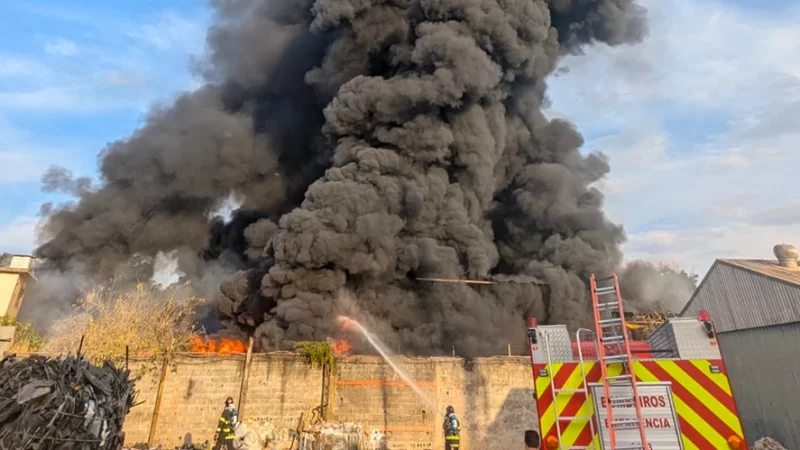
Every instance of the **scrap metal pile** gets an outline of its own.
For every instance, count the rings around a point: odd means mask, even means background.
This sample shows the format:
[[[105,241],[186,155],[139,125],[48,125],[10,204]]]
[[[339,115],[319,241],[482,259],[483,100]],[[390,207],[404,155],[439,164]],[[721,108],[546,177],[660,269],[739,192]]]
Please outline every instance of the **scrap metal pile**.
[[[324,422],[305,430],[300,436],[299,445],[299,450],[323,450],[327,449],[336,450],[385,450],[385,441],[377,442],[374,436],[369,436],[361,424],[353,423],[326,423]]]
[[[309,450],[386,450],[386,442],[383,434],[374,432],[370,436],[361,424],[349,423],[333,423],[321,421],[312,425],[301,423],[298,430],[285,428],[280,430],[266,420],[258,421],[246,420],[236,428],[236,439],[233,446],[238,450],[284,450],[288,449]]]
[[[767,437],[757,440],[752,448],[755,450],[788,450],[772,438]]]
[[[70,356],[65,358],[49,358],[41,356],[32,356],[22,359],[10,356],[0,361],[0,449],[67,450],[115,450],[121,446],[121,431],[124,419],[135,401],[134,380],[129,378],[129,370],[116,368],[111,362],[105,362],[102,367],[96,366],[85,360]]]

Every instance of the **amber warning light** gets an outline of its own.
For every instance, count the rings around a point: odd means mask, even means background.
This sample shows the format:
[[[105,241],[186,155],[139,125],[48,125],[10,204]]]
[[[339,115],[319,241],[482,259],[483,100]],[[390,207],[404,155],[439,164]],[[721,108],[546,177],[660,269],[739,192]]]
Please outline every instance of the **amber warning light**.
[[[727,441],[731,449],[736,450],[740,450],[744,449],[743,442],[743,440],[737,436],[733,435],[729,437]]]

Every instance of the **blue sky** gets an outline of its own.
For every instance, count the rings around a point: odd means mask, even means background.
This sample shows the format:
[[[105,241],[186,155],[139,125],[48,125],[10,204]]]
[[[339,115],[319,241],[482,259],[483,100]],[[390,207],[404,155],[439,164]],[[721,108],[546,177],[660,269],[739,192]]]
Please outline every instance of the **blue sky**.
[[[607,211],[612,219],[625,225],[628,234],[627,257],[675,262],[703,274],[716,257],[771,258],[772,245],[785,241],[800,245],[800,198],[796,181],[800,164],[800,57],[800,8],[795,0],[771,0],[767,9],[758,0],[646,0],[652,29],[647,41],[638,46],[589,48],[584,56],[566,58],[562,65],[570,70],[550,80],[551,116],[573,120],[586,138],[586,150],[601,150],[611,157],[612,173],[597,186],[607,194]],[[199,0],[51,1],[25,1],[0,2],[4,26],[0,28],[0,165],[6,169],[0,180],[0,239],[0,250],[28,253],[34,246],[37,211],[43,201],[60,199],[40,192],[40,175],[51,163],[62,165],[81,175],[95,175],[97,153],[109,142],[129,135],[141,122],[149,107],[199,83],[189,69],[190,56],[202,54],[209,12]]]
[[[188,69],[189,56],[204,50],[204,32],[210,16],[203,3],[193,0],[173,0],[169,2],[146,0],[105,2],[97,0],[83,0],[79,2],[27,1],[0,2],[0,14],[4,19],[4,26],[0,28],[0,165],[7,169],[0,179],[0,189],[7,194],[0,197],[0,218],[6,218],[0,226],[0,249],[17,252],[32,251],[36,216],[42,201],[62,198],[42,195],[39,187],[41,174],[51,163],[62,165],[81,175],[92,175],[96,172],[97,154],[108,142],[127,136],[137,127],[152,104],[168,100],[177,92],[194,87],[198,82]]]

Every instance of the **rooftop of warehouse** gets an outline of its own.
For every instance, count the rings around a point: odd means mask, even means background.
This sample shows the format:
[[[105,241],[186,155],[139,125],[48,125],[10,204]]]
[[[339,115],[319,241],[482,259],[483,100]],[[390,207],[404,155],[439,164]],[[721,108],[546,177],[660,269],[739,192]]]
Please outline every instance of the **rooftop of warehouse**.
[[[4,253],[0,255],[0,273],[10,273],[14,274],[27,275],[34,278],[35,259],[28,255],[15,255]]]
[[[718,259],[719,262],[747,270],[754,273],[764,276],[800,286],[800,270],[793,270],[782,266],[775,260],[738,259]]]

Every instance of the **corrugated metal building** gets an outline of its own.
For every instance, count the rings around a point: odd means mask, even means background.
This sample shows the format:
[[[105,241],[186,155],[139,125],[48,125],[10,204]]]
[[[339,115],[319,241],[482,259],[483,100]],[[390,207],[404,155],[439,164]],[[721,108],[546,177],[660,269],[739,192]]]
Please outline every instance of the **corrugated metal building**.
[[[800,448],[800,350],[800,271],[795,250],[794,261],[742,260],[720,259],[715,262],[681,313],[685,317],[697,316],[700,310],[707,310],[717,327],[719,345],[727,367],[746,435],[751,444],[758,438],[768,436],[776,439],[788,448]],[[782,254],[776,245],[776,256]]]

